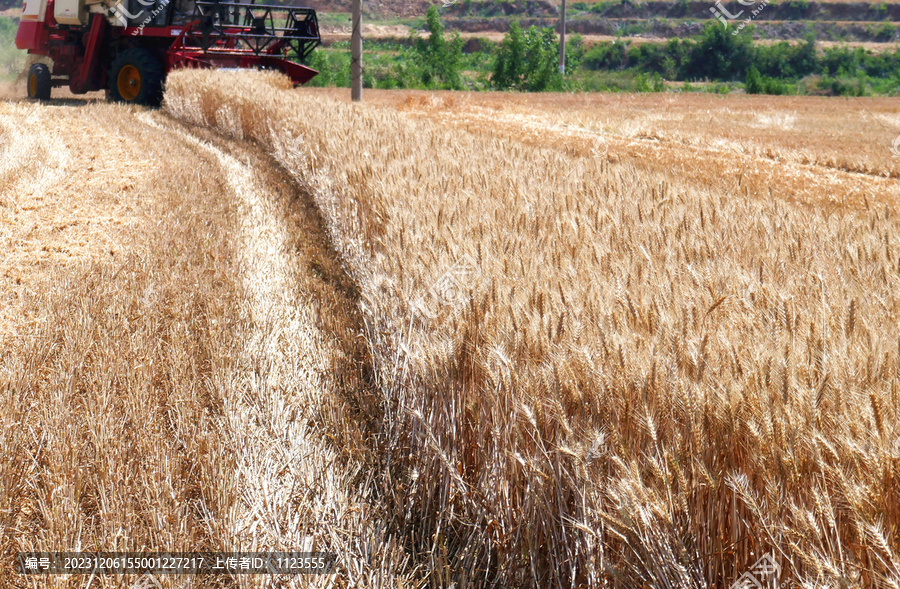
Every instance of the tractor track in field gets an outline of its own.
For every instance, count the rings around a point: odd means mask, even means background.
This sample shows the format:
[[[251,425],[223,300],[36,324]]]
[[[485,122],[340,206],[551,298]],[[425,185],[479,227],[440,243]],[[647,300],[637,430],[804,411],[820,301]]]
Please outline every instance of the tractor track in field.
[[[330,248],[324,228],[310,197],[300,192],[291,178],[268,157],[249,145],[226,139],[204,128],[191,128],[158,113],[142,113],[137,117],[146,124],[172,130],[185,142],[216,158],[226,190],[232,195],[239,216],[239,263],[247,299],[245,322],[252,327],[245,341],[243,362],[255,368],[246,375],[242,394],[226,401],[226,419],[238,465],[241,500],[232,532],[240,547],[267,546],[311,550],[344,545],[346,539],[334,530],[346,529],[341,510],[365,511],[360,499],[343,495],[351,485],[333,483],[348,476],[340,467],[344,461],[298,414],[314,419],[339,419],[339,415],[322,415],[319,403],[335,386],[328,374],[348,371],[348,366],[335,367],[338,362],[353,363],[361,351],[345,348],[338,332],[351,333],[356,326],[324,326],[322,309],[339,303],[346,308],[355,307],[353,288],[342,274],[337,254]],[[297,494],[317,493],[315,515],[296,510]],[[298,222],[297,215],[306,217],[300,225],[288,226],[287,221]]]
[[[75,549],[255,550],[270,549],[340,550],[339,577],[250,580],[250,586],[338,586],[362,582],[374,517],[365,495],[365,444],[354,430],[346,395],[364,386],[363,351],[357,345],[354,291],[329,243],[314,204],[273,161],[251,145],[185,126],[160,112],[86,101],[83,106],[52,106],[13,102],[0,104],[0,284],[7,294],[0,301],[0,341],[13,347],[12,354],[0,360],[0,391],[30,391],[20,396],[0,394],[0,424],[13,424],[0,439],[0,452],[15,457],[0,475],[0,532],[0,551]],[[99,372],[115,372],[132,385],[100,393],[86,381],[85,355],[73,344],[69,388],[78,395],[62,394],[49,375],[70,361],[40,347],[66,337],[53,329],[65,320],[55,309],[66,306],[90,275],[112,284],[127,283],[95,301],[98,311],[120,318],[116,297],[145,305],[135,322],[152,323],[160,339],[145,338],[151,369],[123,356],[119,365],[115,343],[86,362]],[[104,522],[124,507],[89,480],[73,479],[64,466],[34,458],[48,452],[66,455],[62,448],[98,429],[109,430],[105,416],[84,408],[96,393],[131,408],[106,446],[92,439],[92,462],[109,461],[120,485],[133,480],[125,495],[172,497],[125,515],[113,537]],[[114,441],[139,420],[159,450],[156,457],[140,460],[139,440],[124,457]],[[169,296],[190,298],[188,316],[175,323]],[[165,272],[192,255],[184,282],[177,283]],[[102,325],[91,325],[85,338],[117,338]],[[162,247],[156,233],[169,234],[168,224],[185,227]],[[0,566],[0,584],[22,582]],[[136,387],[144,390],[144,405],[131,399]],[[75,503],[58,506],[67,488]],[[185,382],[178,382],[176,365],[184,367]],[[133,266],[154,268],[137,277]],[[151,462],[156,476],[142,472]],[[55,412],[43,409],[53,400]]]

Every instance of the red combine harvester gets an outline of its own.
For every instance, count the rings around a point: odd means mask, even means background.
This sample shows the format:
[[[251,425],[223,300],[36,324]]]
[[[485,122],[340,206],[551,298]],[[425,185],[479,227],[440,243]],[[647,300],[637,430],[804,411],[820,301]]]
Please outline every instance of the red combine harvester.
[[[161,102],[164,81],[168,72],[178,67],[212,67],[272,69],[282,71],[297,84],[306,83],[319,72],[301,64],[320,42],[317,18],[314,9],[236,2],[197,0],[26,0],[16,38],[17,47],[31,54],[50,57],[53,66],[37,62],[29,68],[26,91],[31,99],[50,99],[51,88],[67,85],[75,95],[107,88],[108,99],[155,106]]]

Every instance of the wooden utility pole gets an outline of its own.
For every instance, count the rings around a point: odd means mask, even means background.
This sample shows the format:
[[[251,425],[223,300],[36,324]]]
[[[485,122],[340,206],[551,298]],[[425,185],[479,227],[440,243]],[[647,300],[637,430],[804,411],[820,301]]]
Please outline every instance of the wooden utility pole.
[[[362,52],[361,9],[361,0],[352,0],[352,21],[351,44],[351,97],[352,101],[361,101],[363,84],[362,75]]]
[[[561,0],[562,4],[561,8],[560,27],[560,40],[559,63],[559,70],[561,74],[565,74],[565,47],[566,39],[565,41],[566,31],[566,0]]]

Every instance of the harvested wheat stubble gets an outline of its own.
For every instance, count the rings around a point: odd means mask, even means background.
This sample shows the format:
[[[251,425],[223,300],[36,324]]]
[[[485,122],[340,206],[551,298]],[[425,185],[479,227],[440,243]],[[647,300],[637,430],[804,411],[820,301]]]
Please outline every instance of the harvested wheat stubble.
[[[19,207],[0,208],[0,219],[11,235],[3,254],[14,254],[22,295],[3,302],[3,313],[16,320],[0,327],[0,456],[0,587],[131,587],[132,577],[23,577],[12,571],[13,553],[23,550],[183,551],[196,550],[335,549],[341,553],[338,576],[191,578],[191,587],[247,586],[348,587],[406,586],[410,571],[401,548],[381,534],[367,495],[364,443],[348,422],[342,385],[357,387],[356,353],[342,334],[354,320],[340,289],[340,270],[307,208],[283,173],[249,147],[232,146],[209,133],[202,140],[162,115],[114,105],[51,108],[25,104],[1,105],[3,195]],[[163,587],[181,586],[185,578],[160,578]],[[56,231],[47,228],[71,217],[79,222]],[[48,259],[43,246],[66,246]],[[30,218],[36,227],[23,233],[20,222]],[[302,229],[289,239],[287,227]]]
[[[526,140],[447,128],[383,108],[343,103],[287,89],[273,75],[184,72],[169,78],[166,109],[177,117],[261,142],[313,192],[331,235],[358,287],[384,413],[372,444],[381,457],[384,499],[393,511],[391,524],[434,585],[677,587],[728,586],[766,553],[774,554],[784,580],[812,586],[896,587],[900,582],[897,529],[900,522],[898,362],[900,358],[900,246],[896,216],[888,206],[872,203],[861,209],[799,205],[776,197],[765,199],[685,187],[674,174],[660,176]],[[482,278],[471,285],[462,309],[445,305],[431,321],[416,317],[411,304],[465,254],[476,260]],[[227,128],[215,114],[227,106]]]
[[[43,111],[37,104],[0,102],[0,288],[9,304],[0,305],[0,337],[21,337],[36,318],[23,317],[16,303],[19,298],[33,296],[34,282],[52,268],[69,267],[95,259],[106,259],[122,251],[121,243],[136,222],[133,184],[137,178],[146,179],[146,169],[124,170],[116,177],[96,172],[106,169],[118,171],[118,160],[111,151],[84,152],[83,145],[98,145],[108,140],[103,129],[71,124],[69,111]],[[132,146],[122,145],[121,157],[138,157]],[[62,132],[49,134],[42,125],[48,125]],[[97,114],[93,107],[86,107],[84,115]],[[74,192],[82,198],[66,198]]]
[[[0,472],[0,586],[67,587],[86,578],[44,577],[29,580],[12,572],[14,551],[97,550],[216,549],[225,529],[218,522],[229,503],[215,489],[229,485],[234,468],[216,424],[219,402],[208,385],[210,376],[227,367],[235,327],[230,318],[237,294],[226,261],[229,256],[227,209],[217,198],[216,182],[196,177],[191,168],[151,166],[145,162],[197,161],[192,153],[169,135],[135,123],[133,109],[88,105],[82,108],[5,104],[4,127],[22,134],[3,138],[4,154],[16,158],[15,174],[6,175],[3,194],[19,205],[2,211],[3,220],[14,236],[24,220],[32,219],[28,235],[8,241],[6,252],[14,253],[25,295],[3,303],[8,316],[30,318],[13,324],[16,333],[1,333],[5,353],[0,359],[0,419],[4,420]],[[134,578],[93,578],[91,587],[128,587]]]

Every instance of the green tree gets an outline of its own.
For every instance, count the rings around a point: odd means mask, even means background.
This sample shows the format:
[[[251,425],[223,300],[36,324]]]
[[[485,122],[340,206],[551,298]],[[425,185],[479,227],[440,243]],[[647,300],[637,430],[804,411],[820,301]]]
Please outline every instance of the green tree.
[[[511,21],[510,30],[505,36],[497,52],[492,79],[493,85],[499,89],[521,89],[520,85],[525,73],[525,41],[523,33],[517,21]]]
[[[646,73],[641,73],[636,76],[635,83],[635,90],[642,93],[647,92],[661,92],[665,91],[665,85],[663,80],[659,73],[654,72],[649,75]]]
[[[531,91],[562,90],[562,77],[559,72],[558,58],[559,54],[559,45],[555,32],[550,28],[539,29],[533,26],[528,29],[525,36],[526,52],[526,69],[524,83],[524,90]]]
[[[461,89],[462,85],[460,73],[460,68],[462,56],[462,40],[457,33],[448,41],[444,35],[444,28],[436,6],[429,6],[426,16],[426,20],[429,33],[429,39],[416,38],[414,46],[421,59],[421,80],[427,86],[438,86],[450,89]]]
[[[745,76],[747,69],[753,61],[753,54],[752,39],[748,31],[743,31],[737,35],[715,23],[710,23],[705,26],[699,42],[692,47],[687,73],[689,78],[703,78],[726,81],[739,79]]]
[[[518,24],[513,21],[509,32],[505,37],[498,50],[494,66],[492,83],[495,88],[531,91],[562,90],[563,86],[563,76],[559,73],[558,60],[559,44],[555,32],[550,28],[530,27],[524,34]],[[572,51],[567,50],[567,62],[571,57],[574,66],[580,62],[581,45],[576,43],[571,46]]]
[[[565,69],[566,75],[570,75],[576,72],[581,66],[585,58],[585,51],[583,37],[579,34],[575,33],[570,36],[567,42],[566,51]]]
[[[747,72],[745,80],[745,92],[748,94],[762,94],[765,90],[762,78],[759,72],[755,66],[751,66]]]
[[[804,43],[797,48],[793,65],[794,69],[794,75],[800,77],[811,74],[819,70],[821,66],[819,61],[815,35],[813,32],[808,32],[804,37]]]

